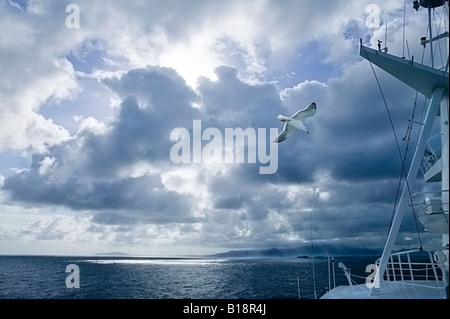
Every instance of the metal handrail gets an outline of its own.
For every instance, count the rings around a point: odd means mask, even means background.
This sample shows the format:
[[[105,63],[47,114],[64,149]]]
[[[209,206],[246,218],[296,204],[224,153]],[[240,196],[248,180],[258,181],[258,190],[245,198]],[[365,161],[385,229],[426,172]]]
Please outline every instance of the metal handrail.
[[[440,139],[443,134],[444,133],[439,133],[429,138],[427,142],[426,152],[424,152],[423,156],[423,160],[420,166],[420,170],[422,174],[424,174],[441,158],[442,146],[440,142]],[[439,138],[439,141],[438,146],[434,147],[432,146],[431,142],[437,139]]]
[[[388,261],[383,280],[392,281],[408,281],[413,283],[423,281],[435,281],[436,286],[441,286],[444,281],[446,280],[444,271],[441,267],[438,262],[434,261],[432,253],[428,250],[428,260],[424,261],[412,261],[411,254],[421,252],[423,251],[416,249],[391,254]],[[375,262],[378,266],[380,259]],[[405,256],[405,260],[401,258]]]
[[[429,199],[433,200],[434,199],[439,200],[441,201],[440,206],[441,204],[441,212],[439,213],[447,213],[448,215],[448,209],[446,210],[445,211],[444,207],[448,207],[449,202],[442,202],[442,197],[443,199],[442,193],[449,192],[448,188],[447,190],[437,190],[421,192],[417,192],[411,195],[411,204],[415,207],[418,212],[421,212],[426,213],[427,208],[431,205],[425,202],[425,200]]]

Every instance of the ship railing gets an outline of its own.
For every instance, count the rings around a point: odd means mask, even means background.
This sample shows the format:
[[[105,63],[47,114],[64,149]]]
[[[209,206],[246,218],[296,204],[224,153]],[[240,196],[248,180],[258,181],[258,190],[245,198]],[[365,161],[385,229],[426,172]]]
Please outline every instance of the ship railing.
[[[443,202],[443,198],[448,198],[448,196],[443,196],[445,192],[448,194],[449,190],[442,190],[438,191],[434,191],[418,192],[411,195],[411,203],[418,215],[430,215],[441,214],[448,215],[449,211],[449,202],[447,201]],[[448,223],[448,219],[446,222]]]
[[[419,284],[424,281],[430,281],[435,282],[436,287],[441,287],[446,285],[447,280],[445,270],[446,257],[444,251],[436,251],[432,253],[431,251],[424,251],[417,249],[406,251],[391,254],[389,258],[383,278],[384,281],[397,281],[404,282],[406,281],[412,284]],[[379,265],[380,259],[378,259],[375,264]]]
[[[441,139],[442,133],[439,133],[429,138],[429,139],[423,155],[423,159],[420,166],[420,170],[423,175],[437,163],[441,157],[442,152]]]

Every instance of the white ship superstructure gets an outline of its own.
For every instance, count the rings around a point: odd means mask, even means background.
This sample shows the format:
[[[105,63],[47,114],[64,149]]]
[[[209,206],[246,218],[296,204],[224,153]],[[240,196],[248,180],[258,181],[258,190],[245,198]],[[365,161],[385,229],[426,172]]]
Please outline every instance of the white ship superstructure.
[[[397,57],[380,48],[372,49],[361,44],[360,55],[367,60],[398,79],[429,99],[424,120],[420,124],[420,132],[410,167],[405,173],[406,181],[394,214],[382,255],[376,262],[378,269],[369,284],[351,284],[351,279],[348,286],[338,286],[327,292],[321,299],[348,299],[353,298],[364,299],[368,298],[381,299],[443,299],[448,298],[449,254],[449,131],[449,98],[448,21],[449,5],[448,0],[424,0],[413,2],[415,10],[428,10],[429,23],[427,36],[420,39],[420,43],[430,51],[431,65],[425,65],[403,57]],[[398,236],[404,213],[409,209],[413,209],[426,230],[430,233],[442,236],[442,247],[428,252],[421,247],[415,250],[393,253],[395,241]],[[438,34],[433,34],[434,27],[431,22],[432,10],[442,9],[446,16],[446,30]],[[433,191],[426,190],[412,194],[409,185],[413,185],[416,178],[420,178],[422,174],[427,186],[433,185]],[[439,41],[445,45],[446,57],[442,66],[432,61],[436,51],[436,46]],[[432,129],[440,126],[440,131],[436,134]]]

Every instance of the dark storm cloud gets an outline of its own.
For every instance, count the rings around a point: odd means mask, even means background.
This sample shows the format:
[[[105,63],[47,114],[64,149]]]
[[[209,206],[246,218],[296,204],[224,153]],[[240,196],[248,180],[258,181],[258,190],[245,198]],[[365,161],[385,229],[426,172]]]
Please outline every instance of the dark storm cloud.
[[[192,119],[200,119],[201,115],[196,108],[192,108],[192,104],[199,101],[199,97],[187,86],[185,82],[173,69],[158,67],[149,67],[145,69],[132,70],[118,79],[111,79],[103,81],[107,86],[120,95],[123,100],[116,120],[112,125],[112,129],[106,137],[92,138],[87,146],[91,149],[92,155],[90,165],[94,172],[104,170],[111,166],[113,172],[119,168],[139,160],[152,161],[168,161],[171,146],[170,133],[175,127],[192,127]]]
[[[371,151],[348,149],[342,151],[347,154],[340,155],[340,161],[336,161],[334,164],[333,173],[335,178],[340,179],[346,179],[350,181],[385,178],[392,178],[399,177],[401,172],[401,164],[399,159],[394,156],[393,161],[388,158],[397,151],[395,147],[391,147],[390,149],[372,150]]]
[[[241,208],[244,202],[242,196],[238,195],[234,196],[230,195],[226,195],[226,197],[221,197],[215,200],[214,208],[223,209],[237,209]]]
[[[119,79],[106,79],[102,82],[123,98],[133,94],[139,100],[147,104],[151,108],[155,108],[159,112],[166,112],[172,116],[179,115],[184,115],[181,110],[186,109],[186,105],[194,102],[198,102],[199,97],[187,86],[185,81],[182,77],[178,75],[176,71],[170,68],[155,66],[149,66],[145,69],[138,69],[132,70],[125,74]]]
[[[142,162],[154,165],[157,170],[159,166],[167,167],[159,171],[161,173],[173,166],[169,157],[172,142],[169,138],[171,131],[177,127],[191,128],[193,119],[201,119],[203,127],[234,128],[238,127],[269,128],[277,123],[276,116],[282,107],[276,88],[272,85],[249,85],[238,79],[235,68],[222,66],[216,69],[219,79],[214,82],[204,79],[198,89],[202,99],[202,110],[193,108],[191,104],[199,102],[199,97],[173,69],[157,67],[133,70],[119,78],[104,80],[105,84],[122,98],[122,102],[114,120],[107,124],[108,128],[100,135],[87,130],[80,132],[72,139],[49,149],[46,154],[35,155],[30,170],[8,177],[3,184],[13,200],[37,204],[61,205],[78,210],[102,211],[93,218],[94,222],[109,224],[116,223],[130,224],[139,221],[156,223],[194,221],[190,214],[192,200],[189,196],[167,190],[162,183],[158,172],[137,177],[123,176],[123,171]],[[256,164],[244,164],[230,170],[231,174],[226,178],[210,176],[208,184],[217,209],[225,208],[230,209],[244,208],[252,219],[262,219],[267,213],[263,200],[256,204],[256,195],[252,185],[260,182]],[[240,199],[229,195],[231,189],[241,194]],[[53,164],[43,169],[46,159]],[[262,193],[264,184],[259,185]],[[273,201],[272,206],[279,201]]]
[[[305,239],[309,237],[308,215],[291,213],[293,207],[307,206],[310,199],[321,207],[324,213],[317,213],[314,219],[314,231],[317,238],[325,239],[341,237],[348,241],[355,241],[361,237],[373,237],[358,244],[369,245],[371,240],[382,244],[389,224],[396,195],[401,165],[386,110],[368,66],[360,62],[347,72],[343,79],[332,79],[325,85],[318,83],[307,83],[285,97],[283,106],[268,89],[263,96],[274,101],[275,109],[266,111],[263,121],[269,126],[282,128],[275,116],[280,113],[288,115],[312,101],[318,102],[318,113],[305,124],[312,130],[310,135],[299,133],[295,138],[279,145],[279,166],[276,175],[258,176],[256,167],[244,164],[234,169],[226,176],[215,176],[208,185],[215,200],[215,209],[227,209],[214,216],[215,221],[220,217],[221,223],[240,225],[245,230],[245,221],[252,220],[253,234],[246,238],[248,245],[273,245],[277,242],[284,242],[283,235],[292,230]],[[233,69],[223,67],[218,70],[219,80],[200,82],[199,88],[207,110],[215,110],[210,114],[222,114],[220,118],[232,122],[242,115],[239,119],[245,121],[257,98],[250,101],[239,97],[239,91],[244,97],[247,90],[252,90],[253,96],[260,94],[258,87],[240,82]],[[398,136],[408,122],[404,119],[410,115],[412,104],[401,100],[396,96],[400,93],[410,94],[412,102],[415,95],[388,77],[381,77]],[[292,199],[282,190],[288,185],[297,185],[307,187],[324,187],[331,196],[329,200],[317,200],[313,194],[299,193]],[[270,235],[258,242],[260,232],[268,231],[255,220],[266,220],[269,209],[285,217],[288,224],[270,230]],[[235,224],[226,218],[233,209],[241,212]],[[329,180],[317,180],[316,174],[322,171],[328,172]],[[244,108],[236,108],[236,101],[247,101]],[[216,110],[214,101],[223,107]],[[270,189],[267,185],[278,185]]]
[[[397,179],[401,172],[401,159],[395,138],[397,138],[402,155],[408,146],[406,142],[401,140],[405,134],[408,120],[411,116],[414,103],[414,92],[406,88],[391,77],[383,75],[379,77],[383,87],[383,92],[387,102],[387,109],[369,66],[364,63],[358,63],[350,68],[342,79],[331,79],[327,85],[326,96],[318,106],[318,112],[313,122],[313,128],[316,134],[312,136],[314,140],[314,159],[320,158],[320,167],[328,169],[335,178],[349,181],[362,180],[373,180],[390,178]],[[395,128],[395,136],[390,122],[389,115]],[[417,131],[417,127],[412,136],[413,142]],[[401,100],[398,96],[410,97]],[[422,111],[418,108],[417,114]],[[408,158],[412,155],[410,151]]]
[[[283,124],[276,118],[278,114],[292,115],[293,111],[289,111],[280,98],[278,90],[273,84],[259,84],[251,85],[240,80],[234,67],[222,66],[215,69],[219,80],[200,79],[198,89],[201,94],[205,112],[210,117],[210,122],[220,128],[230,127],[251,128],[266,128],[267,149],[272,141],[269,137],[269,128],[276,128],[281,131]],[[278,156],[279,166],[276,174],[263,176],[258,174],[258,166],[245,163],[239,171],[240,176],[244,175],[247,184],[255,180],[262,182],[304,182],[312,180],[313,167],[305,165],[304,161],[309,155],[307,135],[302,137],[306,140],[291,140],[291,146],[281,144],[278,150]],[[302,107],[308,103],[302,100]],[[306,141],[306,149],[303,147]],[[235,178],[239,178],[237,173]]]
[[[133,217],[125,216],[114,212],[110,213],[106,212],[102,212],[94,215],[92,219],[93,222],[98,224],[107,225],[132,225],[136,223],[137,219]]]
[[[84,164],[86,170],[94,175],[109,176],[116,174],[119,169],[136,163],[141,160],[154,162],[167,161],[171,145],[169,138],[171,129],[170,124],[178,121],[182,122],[185,115],[182,109],[179,111],[180,117],[167,116],[169,113],[161,113],[148,107],[141,107],[135,96],[130,95],[122,102],[118,118],[106,136],[98,136],[92,135],[86,139],[85,146],[85,151],[89,154]]]
[[[236,69],[225,66],[216,68],[217,80],[201,79],[195,93],[173,69],[158,67],[132,70],[119,78],[105,80],[104,84],[119,95],[122,101],[115,117],[101,134],[87,130],[79,133],[72,139],[49,149],[47,154],[35,155],[30,170],[6,178],[3,186],[13,200],[35,204],[61,205],[76,210],[90,210],[93,214],[92,222],[99,224],[132,226],[141,223],[165,224],[172,223],[202,223],[202,239],[208,238],[211,243],[226,242],[231,246],[267,246],[286,243],[286,233],[308,239],[310,234],[309,217],[303,212],[311,201],[315,202],[314,229],[315,237],[323,239],[341,237],[349,240],[384,229],[387,225],[400,171],[392,162],[396,151],[384,109],[371,79],[361,75],[364,68],[359,65],[349,71],[346,78],[352,85],[346,86],[337,78],[325,84],[309,83],[286,91],[283,101],[277,88],[272,84],[248,84],[239,79]],[[169,190],[161,180],[161,175],[183,167],[171,163],[169,155],[174,142],[170,140],[170,133],[176,126],[192,130],[193,120],[202,120],[202,128],[215,127],[222,131],[226,128],[281,128],[282,124],[275,118],[279,114],[290,115],[312,101],[318,102],[318,113],[305,123],[312,133],[299,132],[294,138],[280,144],[278,151],[278,171],[272,175],[259,175],[258,165],[245,163],[228,167],[225,175],[203,172],[199,166],[189,166],[198,172],[196,182],[207,189],[211,205],[203,209],[204,217],[197,217],[193,209],[196,199],[184,193]],[[137,177],[130,176],[132,168],[141,163],[152,165],[154,171]],[[322,186],[329,195],[329,199],[319,200],[313,190]],[[398,87],[392,87],[386,93],[393,104],[399,101],[394,97]],[[404,104],[392,113],[396,120],[405,109]],[[330,178],[319,180],[317,174],[324,171]],[[357,85],[367,93],[352,90]],[[288,194],[286,188],[295,186]],[[201,108],[191,107],[196,102]]]
[[[222,125],[228,127],[238,127],[245,128],[249,127],[258,128],[265,128],[276,127],[278,124],[276,117],[280,111],[284,110],[276,87],[271,84],[261,84],[251,85],[244,82],[239,79],[235,68],[226,66],[221,66],[216,68],[215,72],[218,77],[218,81],[212,81],[203,77],[199,81],[198,91],[201,92],[203,102],[205,107],[205,111],[213,120],[215,119]]]
[[[198,97],[173,70],[165,68],[150,67],[147,69],[133,70],[120,79],[106,81],[108,86],[124,98],[116,118],[105,134],[96,134],[85,132],[58,146],[50,148],[47,154],[34,156],[31,169],[9,177],[5,180],[3,188],[8,192],[13,200],[39,204],[47,204],[62,205],[74,209],[102,210],[107,209],[140,211],[140,219],[151,221],[181,221],[190,214],[191,200],[188,196],[172,192],[164,188],[158,174],[149,174],[139,177],[120,177],[121,171],[142,161],[150,163],[168,162],[171,143],[169,137],[171,130],[175,127],[192,123],[193,118],[199,117],[198,112],[190,106]],[[116,215],[98,215],[94,221],[128,221],[128,219],[112,218]],[[43,172],[44,159],[51,159],[53,164]]]
[[[5,180],[4,189],[9,191],[13,200],[37,204],[48,204],[65,206],[77,210],[106,210],[129,211],[133,218],[139,217],[143,220],[163,220],[180,221],[188,218],[190,213],[191,199],[187,196],[169,191],[162,187],[157,176],[144,176],[137,178],[125,178],[107,182],[84,181],[73,178],[66,180],[53,180],[47,176],[42,176],[32,171],[12,176]],[[95,220],[106,220],[109,224],[112,220],[129,222],[129,219],[111,218],[118,215],[109,215],[105,213]],[[109,216],[109,219],[100,218]]]

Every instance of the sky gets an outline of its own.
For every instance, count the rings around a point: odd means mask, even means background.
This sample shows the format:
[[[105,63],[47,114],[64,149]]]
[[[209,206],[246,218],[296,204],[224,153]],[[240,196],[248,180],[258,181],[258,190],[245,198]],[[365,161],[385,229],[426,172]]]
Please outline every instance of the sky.
[[[383,247],[393,211],[401,169],[395,136],[403,153],[409,145],[403,141],[415,101],[415,92],[379,69],[374,69],[382,87],[395,128],[394,136],[386,109],[369,62],[359,56],[360,39],[368,46],[376,48],[378,39],[387,42],[391,54],[422,57],[420,38],[426,31],[426,11],[413,11],[412,1],[403,1],[347,0],[343,1],[241,0],[220,1],[148,0],[112,1],[0,0],[0,224],[0,254],[91,254],[114,251],[138,255],[207,254],[239,249],[291,248],[314,241],[316,245],[378,249]],[[205,145],[222,145],[226,130],[238,128],[253,130],[265,143],[267,156],[274,146],[269,135],[270,128],[283,129],[277,114],[290,115],[314,101],[317,105],[316,115],[304,121],[311,134],[300,132],[277,146],[275,173],[262,175],[263,160],[226,163],[220,155],[234,152],[234,148],[214,149],[212,161],[175,163],[169,154],[179,139],[171,133],[177,128],[184,128],[192,136],[185,136],[193,147],[181,150],[192,160]],[[418,247],[418,237],[412,213],[407,213],[397,243],[398,247]],[[202,132],[209,128],[218,144],[210,144],[213,136],[195,140],[194,121],[200,121]],[[421,233],[420,239],[431,246],[438,241],[431,234]],[[416,116],[420,118],[426,100],[418,98]],[[411,133],[413,141],[418,130],[416,125]],[[369,9],[379,8],[379,16]]]

